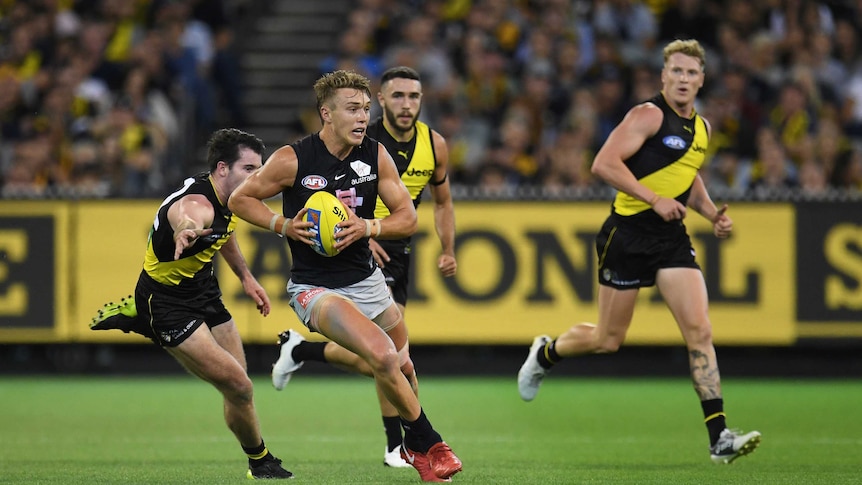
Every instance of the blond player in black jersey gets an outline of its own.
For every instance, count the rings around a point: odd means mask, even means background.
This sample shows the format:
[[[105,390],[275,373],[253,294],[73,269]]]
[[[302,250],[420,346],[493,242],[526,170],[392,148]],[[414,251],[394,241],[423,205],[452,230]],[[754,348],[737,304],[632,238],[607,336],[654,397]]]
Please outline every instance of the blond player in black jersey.
[[[371,254],[369,239],[398,239],[410,236],[416,230],[416,211],[394,163],[384,146],[367,136],[370,106],[369,80],[355,72],[339,70],[322,76],[314,85],[319,115],[323,126],[321,131],[275,151],[260,170],[247,179],[231,196],[229,206],[238,216],[256,225],[288,237],[293,263],[287,289],[292,307],[303,324],[358,356],[369,370],[382,394],[396,409],[406,433],[399,454],[417,470],[424,481],[443,482],[461,470],[461,462],[429,422],[407,377],[414,373],[406,348],[406,334],[401,313],[388,291],[384,277]],[[322,257],[311,249],[311,223],[302,221],[305,201],[314,193],[321,190],[330,192],[344,202],[350,215],[347,221],[341,222],[336,256]],[[280,193],[283,198],[283,215],[273,213],[263,201]],[[382,220],[375,217],[378,196],[390,211]]]
[[[421,111],[422,87],[419,74],[413,68],[398,66],[386,70],[381,77],[380,91],[377,97],[384,115],[369,124],[367,136],[383,144],[393,159],[399,174],[413,201],[414,206],[418,207],[425,188],[429,187],[434,210],[435,227],[441,246],[441,252],[437,260],[438,269],[444,277],[453,277],[458,269],[454,252],[455,218],[447,171],[448,149],[444,137],[418,119]],[[370,375],[370,370],[359,357],[333,342],[308,342],[297,332],[288,329],[280,335],[280,357],[273,367],[272,378],[274,387],[281,391],[289,381],[290,376],[308,360],[326,362],[343,369]],[[396,239],[369,239],[369,245],[375,260],[382,270],[393,297],[403,316],[407,305],[408,283],[412,254],[411,237]],[[387,443],[383,460],[385,467],[410,467],[399,455],[402,432],[397,410],[377,389]],[[405,354],[408,348],[406,325],[400,325],[389,330],[394,341],[402,342]],[[378,196],[374,217],[383,218],[389,216],[389,210]],[[418,379],[411,366],[407,375],[414,392],[418,392]]]
[[[253,299],[264,317],[270,312],[270,301],[264,289],[250,272],[233,233],[238,221],[227,207],[227,200],[236,187],[260,167],[264,145],[257,136],[235,129],[223,129],[215,132],[208,141],[208,160],[210,171],[186,179],[181,187],[166,198],[158,208],[149,237],[142,270],[135,291],[135,296],[105,306],[92,321],[93,330],[118,329],[146,336],[165,349],[192,374],[210,383],[223,394],[224,419],[248,456],[248,478],[261,479],[291,478],[292,474],[281,467],[281,462],[268,451],[263,441],[253,399],[253,387],[248,375],[242,342],[232,316],[223,304],[212,261],[216,253],[220,254],[240,280],[246,294]],[[182,412],[199,412],[195,410],[176,410],[161,423],[169,426],[172,419],[181,419]]]
[[[715,237],[727,238],[732,230],[732,221],[726,213],[726,205],[719,210],[712,201],[698,172],[704,161],[710,133],[710,126],[694,109],[695,98],[704,81],[705,51],[696,40],[675,40],[664,48],[664,66],[661,74],[662,90],[656,97],[632,108],[609,136],[594,160],[592,172],[618,190],[611,213],[596,238],[596,248],[599,260],[598,323],[575,325],[554,340],[545,335],[536,337],[518,375],[519,394],[526,402],[534,399],[548,370],[562,359],[579,355],[617,352],[631,323],[639,288],[657,285],[687,344],[692,381],[702,407],[709,436],[711,461],[718,463],[728,463],[753,451],[760,442],[760,432],[741,433],[729,430],[726,425],[716,353],[713,345],[706,286],[683,221],[689,206],[712,223]]]

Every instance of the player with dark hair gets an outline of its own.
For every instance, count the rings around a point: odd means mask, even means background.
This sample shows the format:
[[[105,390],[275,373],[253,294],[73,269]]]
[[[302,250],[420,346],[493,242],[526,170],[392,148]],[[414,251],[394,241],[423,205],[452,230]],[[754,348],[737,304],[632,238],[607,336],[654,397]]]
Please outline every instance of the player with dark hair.
[[[562,359],[579,355],[616,352],[622,344],[632,320],[639,289],[656,285],[677,323],[687,346],[692,380],[701,404],[709,437],[711,461],[718,463],[728,463],[755,450],[762,438],[759,432],[740,433],[727,429],[715,349],[713,345],[706,286],[683,221],[689,206],[712,223],[715,236],[723,239],[731,234],[732,221],[726,213],[727,206],[718,209],[712,201],[698,172],[704,162],[710,135],[709,123],[694,110],[695,98],[704,81],[705,51],[696,40],[676,40],[665,46],[661,93],[650,100],[632,108],[612,132],[594,159],[592,172],[618,190],[611,213],[595,239],[599,261],[598,324],[579,323],[554,340],[544,335],[536,337],[518,375],[519,394],[526,402],[534,399],[547,372]]]
[[[260,168],[264,144],[257,136],[235,129],[221,129],[209,138],[207,160],[211,170],[186,179],[181,187],[165,199],[159,207],[150,232],[143,265],[134,296],[105,306],[92,321],[93,330],[118,329],[143,335],[162,347],[192,374],[211,384],[223,394],[225,421],[248,456],[248,478],[290,478],[293,474],[281,467],[281,461],[270,453],[263,441],[253,398],[253,385],[247,374],[247,365],[242,343],[234,320],[223,304],[212,261],[219,252],[241,282],[245,293],[254,300],[261,314],[265,316],[270,313],[270,300],[264,289],[251,273],[233,235],[237,220],[227,207],[228,197],[243,181]]]
[[[369,79],[350,71],[339,70],[322,76],[314,85],[318,110],[323,127],[319,132],[276,150],[261,170],[249,177],[231,196],[229,206],[240,217],[251,223],[287,237],[293,261],[287,290],[291,305],[302,323],[312,332],[317,332],[363,359],[380,391],[396,409],[405,433],[399,452],[418,472],[423,481],[449,481],[462,467],[461,462],[430,424],[407,377],[414,370],[402,342],[394,342],[387,332],[404,325],[402,315],[389,292],[382,272],[374,261],[368,239],[404,239],[416,230],[416,211],[391,157],[383,145],[366,136],[370,107]],[[312,249],[312,223],[303,221],[306,200],[319,189],[331,192],[348,208],[349,218],[340,223],[335,257],[321,256]],[[273,213],[263,201],[282,193],[284,215]],[[390,212],[385,218],[375,218],[375,209],[378,196]]]
[[[435,227],[442,249],[436,265],[444,277],[454,276],[458,266],[454,254],[455,218],[447,172],[448,150],[444,137],[418,119],[421,109],[422,88],[419,74],[412,68],[400,66],[391,68],[383,73],[377,97],[384,114],[368,126],[367,135],[383,144],[394,160],[401,178],[410,193],[414,206],[418,207],[425,187],[429,186],[434,206]],[[297,331],[287,330],[280,335],[280,357],[273,367],[272,376],[275,389],[282,390],[294,372],[307,360],[324,361],[343,369],[370,375],[370,370],[358,356],[333,342],[308,342]],[[409,271],[412,255],[411,237],[396,239],[369,239],[369,245],[375,260],[381,268],[394,299],[403,316],[406,309]],[[410,467],[399,454],[402,437],[401,425],[395,407],[378,391],[387,444],[384,454],[384,465],[392,467]],[[408,342],[406,325],[398,325],[387,332],[402,352],[408,354]],[[418,392],[418,380],[408,355],[406,373],[414,392]],[[390,212],[378,196],[374,217],[385,218]]]

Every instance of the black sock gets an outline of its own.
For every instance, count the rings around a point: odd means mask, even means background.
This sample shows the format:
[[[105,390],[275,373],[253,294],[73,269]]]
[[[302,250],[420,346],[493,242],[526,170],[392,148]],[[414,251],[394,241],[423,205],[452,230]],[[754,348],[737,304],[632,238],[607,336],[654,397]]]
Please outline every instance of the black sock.
[[[324,355],[324,350],[327,342],[315,342],[303,341],[296,345],[292,351],[292,356],[295,362],[302,362],[308,360],[313,361],[326,362]]]
[[[536,357],[539,364],[545,369],[549,369],[561,360],[561,358],[555,349],[556,339],[546,344],[539,351]]]
[[[384,426],[384,430],[387,438],[387,451],[391,452],[402,444],[401,420],[397,415],[395,416],[382,416]]]
[[[723,398],[719,398],[702,401],[701,404],[705,418],[705,423],[707,427],[711,446],[715,445],[718,440],[721,433],[726,427],[726,416],[723,409]]]
[[[426,453],[431,446],[443,440],[442,437],[433,429],[423,410],[420,409],[420,415],[415,421],[409,422],[402,418],[400,419],[405,432],[404,443],[410,450],[422,453]]]
[[[247,454],[250,465],[256,465],[268,459],[272,459],[272,455],[270,453],[267,449],[262,439],[260,446],[254,447],[248,447],[242,446],[244,452]]]

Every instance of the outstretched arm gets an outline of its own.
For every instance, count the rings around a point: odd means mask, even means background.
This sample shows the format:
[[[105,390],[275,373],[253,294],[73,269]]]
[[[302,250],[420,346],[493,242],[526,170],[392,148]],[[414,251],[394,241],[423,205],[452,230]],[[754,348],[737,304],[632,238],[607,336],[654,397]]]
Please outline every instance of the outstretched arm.
[[[290,146],[285,146],[273,153],[260,169],[247,178],[231,195],[228,202],[229,209],[240,218],[259,227],[267,229],[292,239],[304,242],[309,245],[313,244],[310,238],[314,235],[307,229],[314,224],[308,222],[303,222],[302,218],[307,209],[301,210],[292,220],[272,211],[263,201],[282,192],[285,188],[292,187],[295,180],[298,160],[294,151]]]
[[[200,194],[191,194],[183,197],[175,203],[168,209],[167,218],[174,231],[173,237],[175,242],[174,260],[178,260],[184,250],[194,245],[199,237],[212,233],[211,227],[214,217],[214,209],[206,197]]]

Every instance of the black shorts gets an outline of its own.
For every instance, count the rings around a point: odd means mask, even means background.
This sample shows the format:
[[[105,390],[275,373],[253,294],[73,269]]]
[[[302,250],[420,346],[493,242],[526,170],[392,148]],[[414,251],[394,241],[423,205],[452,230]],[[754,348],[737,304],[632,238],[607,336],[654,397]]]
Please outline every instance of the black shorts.
[[[657,270],[664,268],[683,267],[700,269],[695,260],[695,253],[688,235],[681,224],[678,229],[661,235],[652,234],[621,224],[612,216],[606,220],[596,238],[596,248],[599,260],[598,271],[598,280],[599,284],[619,289],[633,289],[655,285]]]
[[[225,307],[221,298],[222,294],[216,278],[212,276],[203,281],[194,289],[169,287],[155,281],[142,271],[135,292],[135,301],[138,313],[137,323],[133,331],[151,339],[157,344],[164,347],[175,347],[184,341],[200,326],[205,323],[210,328],[232,320],[232,316]]]
[[[390,259],[382,269],[388,287],[390,287],[393,298],[399,305],[406,306],[407,302],[411,251],[410,243],[403,240],[381,240],[377,243],[389,254]]]

